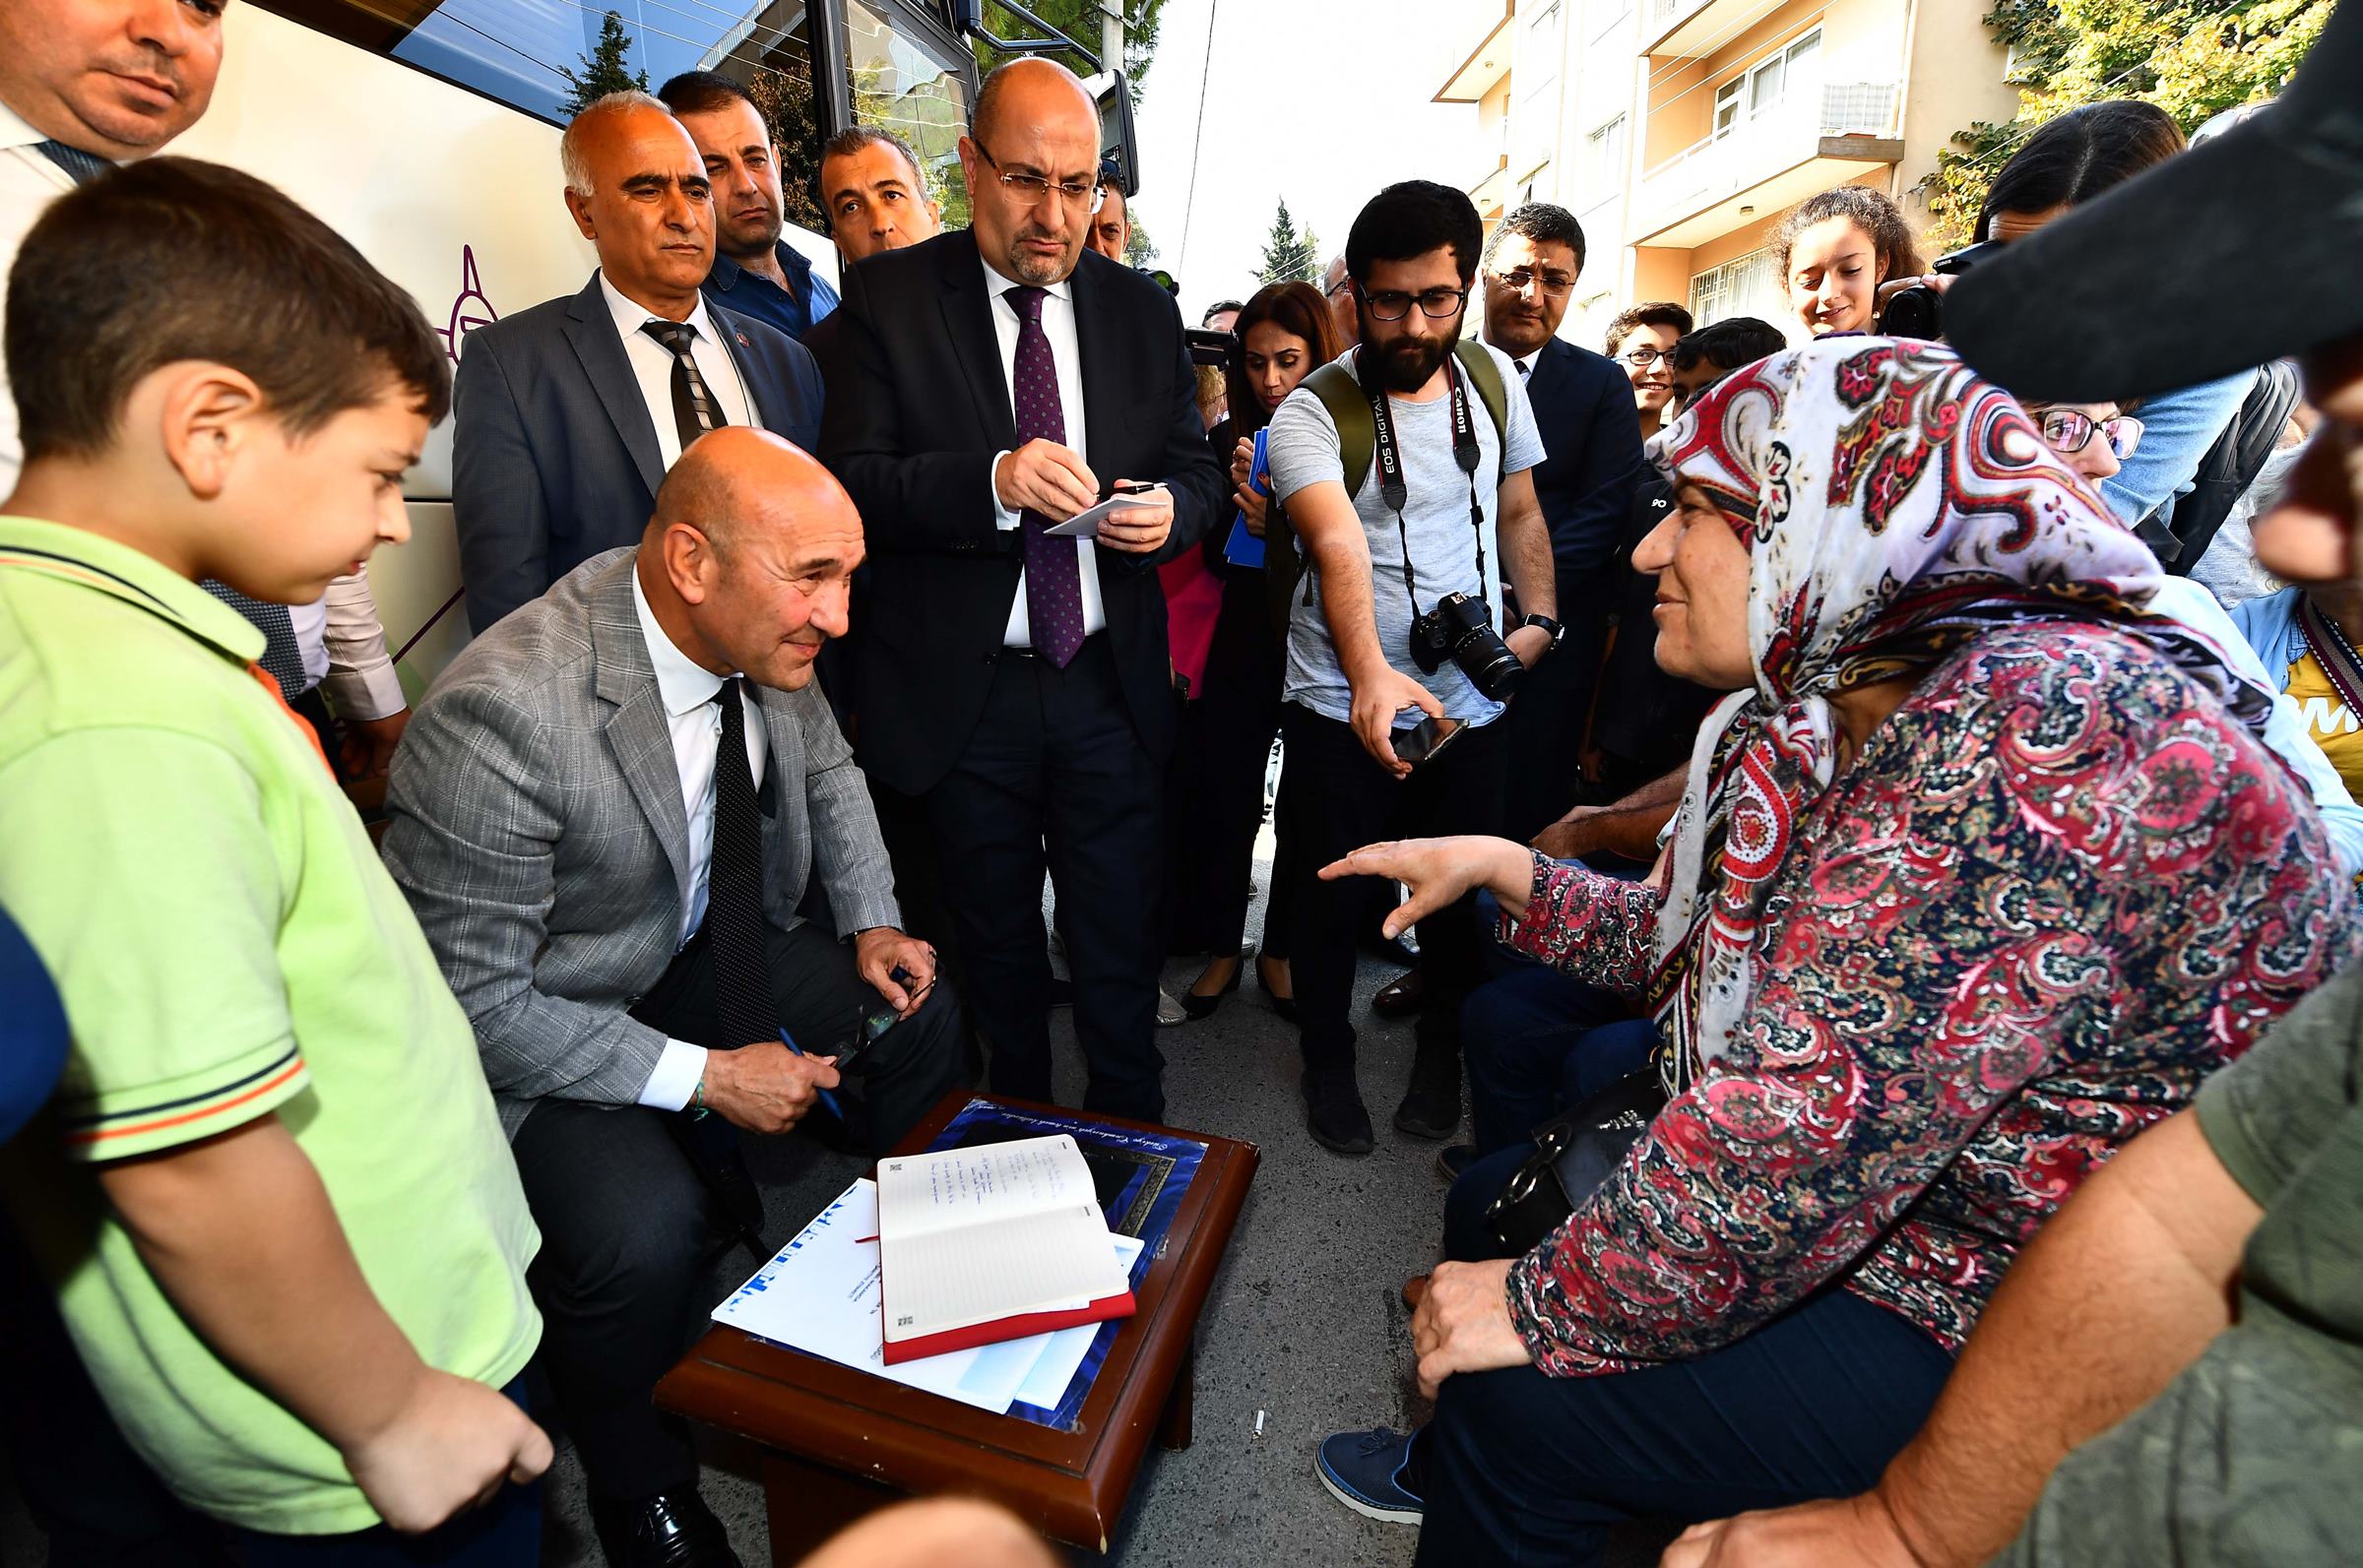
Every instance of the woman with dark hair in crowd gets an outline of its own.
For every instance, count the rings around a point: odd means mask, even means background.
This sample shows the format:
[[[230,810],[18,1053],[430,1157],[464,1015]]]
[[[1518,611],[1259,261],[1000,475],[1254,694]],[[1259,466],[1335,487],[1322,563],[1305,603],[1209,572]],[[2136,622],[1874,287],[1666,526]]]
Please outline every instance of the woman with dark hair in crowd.
[[[1977,220],[1980,239],[2008,243],[2024,238],[2052,220],[2185,150],[2187,141],[2171,117],[2153,103],[2114,99],[2070,111],[2038,129],[1996,176]],[[2260,386],[2255,371],[2246,371],[2145,400],[2138,410],[2143,431],[2140,443],[2099,486],[2112,510],[2177,571],[2187,572],[2204,546],[2187,517],[2179,527],[2174,516],[2177,501]],[[2271,384],[2257,416],[2277,434],[2295,398],[2292,380],[2275,400]],[[2185,539],[2197,546],[2184,556]]]
[[[1638,1514],[1694,1518],[1865,1489],[1926,1416],[1970,1328],[2024,1240],[2117,1148],[2187,1104],[2203,1082],[2357,952],[2357,936],[2319,818],[2289,772],[2256,737],[2269,695],[2232,672],[2217,646],[2152,608],[2158,564],[2062,465],[2010,396],[1930,343],[1836,338],[1772,356],[1724,380],[1668,431],[1656,453],[1677,504],[1634,560],[1659,574],[1658,659],[1668,669],[1731,692],[1700,726],[1661,890],[1554,864],[1521,846],[1477,837],[1371,847],[1322,871],[1408,883],[1401,922],[1485,887],[1501,901],[1504,940],[1579,978],[1645,994],[1663,1031],[1664,1108],[1560,1226],[1522,1257],[1503,1257],[1484,1209],[1518,1150],[1469,1167],[1446,1206],[1446,1253],[1411,1325],[1436,1418],[1420,1437],[1346,1432],[1321,1445],[1321,1479],[1361,1513],[1423,1522],[1420,1561],[1599,1563],[1610,1526]]]
[[[1222,579],[1222,598],[1198,697],[1188,705],[1169,781],[1168,805],[1180,829],[1174,864],[1178,930],[1202,935],[1211,958],[1181,1003],[1192,1019],[1208,1016],[1240,981],[1254,840],[1260,824],[1268,760],[1279,723],[1283,665],[1280,621],[1269,574],[1280,574],[1282,590],[1296,579],[1293,541],[1267,533],[1271,503],[1247,482],[1254,435],[1307,374],[1343,353],[1326,299],[1309,282],[1266,285],[1239,311],[1227,372],[1229,415],[1209,433],[1218,458],[1229,470],[1246,534],[1289,556],[1258,569],[1238,564],[1225,552],[1234,530],[1226,522],[1210,533],[1202,549],[1207,568]],[[1257,979],[1285,1017],[1294,1003],[1287,962],[1285,888],[1289,881],[1275,870],[1257,964]]]
[[[1852,183],[1820,193],[1794,208],[1774,229],[1770,249],[1795,317],[1813,337],[1876,331],[1879,288],[1885,281],[1917,275],[1920,265],[1912,232],[1900,209],[1882,192]]]

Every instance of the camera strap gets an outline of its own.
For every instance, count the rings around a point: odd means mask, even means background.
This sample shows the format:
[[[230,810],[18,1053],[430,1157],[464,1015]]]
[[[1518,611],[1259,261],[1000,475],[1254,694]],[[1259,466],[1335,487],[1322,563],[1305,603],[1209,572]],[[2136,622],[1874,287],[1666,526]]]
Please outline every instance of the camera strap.
[[[1381,501],[1395,514],[1402,547],[1401,571],[1414,621],[1421,615],[1416,596],[1416,577],[1404,514],[1409,494],[1391,413],[1391,399],[1367,349],[1357,357],[1363,390],[1371,404]],[[1483,540],[1483,507],[1473,480],[1482,457],[1465,381],[1453,355],[1447,355],[1444,362],[1448,386],[1455,461],[1466,479],[1481,599],[1486,597],[1486,555]]]

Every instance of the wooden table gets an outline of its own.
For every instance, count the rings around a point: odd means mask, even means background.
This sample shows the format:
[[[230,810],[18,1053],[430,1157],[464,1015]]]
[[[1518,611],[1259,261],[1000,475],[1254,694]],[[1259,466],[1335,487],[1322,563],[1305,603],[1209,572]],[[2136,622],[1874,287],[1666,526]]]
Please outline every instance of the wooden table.
[[[1048,1537],[1104,1552],[1112,1538],[1152,1434],[1169,1450],[1190,1441],[1193,1329],[1247,1193],[1260,1154],[1248,1143],[1183,1131],[1208,1148],[1137,1294],[1137,1313],[1122,1324],[1071,1433],[972,1408],[716,1325],[656,1387],[659,1406],[751,1440],[761,1448],[773,1561],[791,1563],[846,1524],[905,1494],[962,1493],[995,1499]],[[892,1152],[922,1153],[970,1098],[1072,1116],[1074,1111],[956,1090]],[[1174,1132],[1113,1117],[1092,1117],[1113,1127]]]

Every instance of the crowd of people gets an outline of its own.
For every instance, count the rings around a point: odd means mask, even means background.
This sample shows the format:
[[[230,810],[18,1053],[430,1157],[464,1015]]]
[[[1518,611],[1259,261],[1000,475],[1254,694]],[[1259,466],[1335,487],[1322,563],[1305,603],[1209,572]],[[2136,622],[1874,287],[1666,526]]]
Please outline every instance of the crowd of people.
[[[2342,7],[2282,98],[2196,148],[2151,104],[2103,101],[2045,125],[1996,174],[1971,248],[1925,269],[1901,209],[1858,183],[1808,197],[1772,230],[1785,321],[1633,303],[1591,351],[1562,335],[1588,257],[1572,215],[1532,203],[1486,226],[1463,192],[1415,178],[1373,195],[1322,282],[1273,283],[1185,327],[1165,284],[1125,265],[1129,220],[1083,84],[1041,58],[988,74],[959,146],[972,226],[947,232],[913,150],[871,126],[827,141],[814,190],[844,267],[834,286],[785,238],[779,148],[741,85],[702,70],[583,107],[560,141],[563,206],[600,263],[584,287],[473,332],[456,370],[412,300],[324,223],[251,176],[162,152],[208,108],[223,50],[219,7],[31,0],[0,10],[0,1155],[8,1444],[56,1562],[530,1563],[552,1417],[580,1457],[610,1564],[732,1565],[686,1428],[650,1396],[704,1318],[703,1283],[732,1245],[770,1251],[745,1140],[797,1132],[874,1154],[963,1083],[1052,1100],[1053,1009],[1070,1005],[1088,1111],[1163,1119],[1161,1029],[1208,1018],[1253,970],[1298,1039],[1306,1131],[1340,1157],[1373,1150],[1353,1014],[1361,954],[1406,961],[1372,1006],[1417,1023],[1393,1130],[1438,1148],[1444,1261],[1402,1286],[1428,1423],[1331,1435],[1313,1470],[1345,1507],[1419,1529],[1420,1563],[1597,1563],[1627,1520],[1688,1524],[1669,1565],[2340,1561],[2363,1432],[2363,1055],[2356,879],[2363,871],[2363,311],[2335,270],[2363,233],[2363,11]],[[370,551],[409,537],[401,481],[447,413],[469,645],[408,709],[367,592]],[[1038,1560],[1014,1524],[952,1504],[865,1527],[815,1561]],[[1276,844],[1258,948],[1245,947],[1267,807]],[[1178,997],[1158,990],[1170,956],[1204,964]],[[384,789],[374,834],[347,788]]]

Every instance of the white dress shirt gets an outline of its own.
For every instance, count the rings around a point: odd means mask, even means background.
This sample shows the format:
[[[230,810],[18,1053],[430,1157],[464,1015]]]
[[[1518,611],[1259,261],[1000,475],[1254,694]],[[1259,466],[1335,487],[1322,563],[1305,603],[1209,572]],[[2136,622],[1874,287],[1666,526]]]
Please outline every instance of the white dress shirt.
[[[625,297],[601,271],[600,285],[654,424],[664,467],[668,470],[678,460],[681,449],[671,392],[673,351],[640,329],[657,314]],[[690,355],[728,423],[760,427],[734,360],[720,339],[701,292],[684,324],[695,334]]]
[[[336,579],[321,602],[290,607],[292,626],[304,666],[307,687],[320,686],[341,718],[372,721],[401,712],[407,705],[364,577],[356,575]],[[51,201],[75,188],[73,177],[37,149],[44,135],[0,101],[0,332],[5,330],[5,282],[25,238]],[[14,490],[24,461],[18,411],[0,365],[0,498]]]
[[[689,859],[689,896],[683,910],[677,945],[685,945],[701,925],[708,907],[716,794],[715,784],[723,717],[713,699],[725,680],[682,655],[657,621],[636,573],[632,582],[633,604],[655,674],[660,701],[667,715],[686,819]],[[676,1110],[687,1104],[706,1067],[706,1048],[671,1038],[639,1096],[639,1104]],[[765,777],[768,753],[762,713],[741,691],[745,742],[752,781],[759,789]]]
[[[1047,285],[1040,320],[1053,355],[1066,439],[1060,444],[1081,455],[1086,449],[1085,412],[1071,284],[1069,280]],[[998,349],[1015,417],[1014,362],[1022,322],[1014,304],[1005,297],[1006,291],[1022,285],[981,259]],[[1088,636],[1105,630],[1106,617],[1093,541],[1080,538],[1073,541],[1078,553],[1084,635]],[[1004,632],[1004,647],[1032,647],[1026,588],[1022,571]],[[991,496],[998,528],[1007,533],[1022,527],[1022,514],[1003,505],[995,489]],[[996,455],[988,478],[996,471],[1003,453]],[[1103,485],[1117,476],[1101,475]]]

